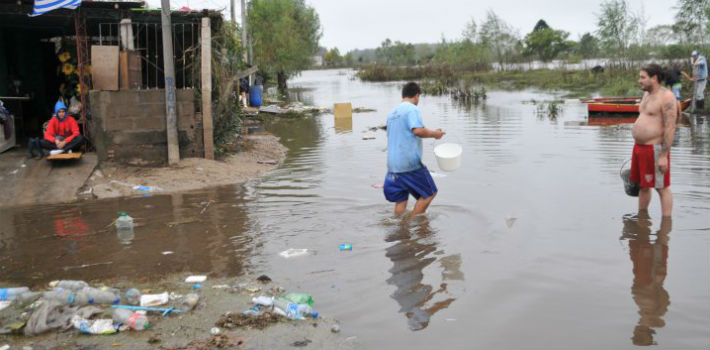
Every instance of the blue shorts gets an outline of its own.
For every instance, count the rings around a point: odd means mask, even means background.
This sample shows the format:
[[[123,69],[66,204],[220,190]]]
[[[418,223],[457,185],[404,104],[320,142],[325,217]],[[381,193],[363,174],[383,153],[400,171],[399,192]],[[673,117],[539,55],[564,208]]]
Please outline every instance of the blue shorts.
[[[425,166],[417,170],[401,173],[392,173],[388,172],[386,176],[383,189],[385,197],[388,201],[396,203],[406,201],[410,193],[416,199],[423,198],[427,198],[437,193],[438,190],[430,173]]]

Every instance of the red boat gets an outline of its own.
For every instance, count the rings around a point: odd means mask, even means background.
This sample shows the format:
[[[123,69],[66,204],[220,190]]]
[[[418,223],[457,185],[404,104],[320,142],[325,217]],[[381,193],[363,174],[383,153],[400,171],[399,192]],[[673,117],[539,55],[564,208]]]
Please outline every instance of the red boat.
[[[582,100],[582,103],[586,103],[588,107],[588,111],[590,115],[599,114],[611,114],[609,115],[616,118],[615,114],[638,114],[641,97],[597,97],[599,98],[594,98]],[[692,99],[688,99],[681,101],[681,111],[687,109],[690,105]]]

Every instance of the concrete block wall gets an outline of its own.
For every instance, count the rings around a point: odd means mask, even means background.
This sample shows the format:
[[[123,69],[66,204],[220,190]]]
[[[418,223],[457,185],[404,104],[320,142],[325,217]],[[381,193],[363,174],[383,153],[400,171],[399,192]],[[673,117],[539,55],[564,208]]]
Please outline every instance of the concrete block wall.
[[[110,160],[131,165],[158,166],[167,164],[167,142],[165,112],[165,92],[161,89],[148,90],[91,91],[89,96],[92,115],[92,130],[91,137],[100,161]],[[204,157],[204,147],[201,115],[195,112],[194,90],[190,89],[177,90],[177,107],[178,135],[181,157]]]

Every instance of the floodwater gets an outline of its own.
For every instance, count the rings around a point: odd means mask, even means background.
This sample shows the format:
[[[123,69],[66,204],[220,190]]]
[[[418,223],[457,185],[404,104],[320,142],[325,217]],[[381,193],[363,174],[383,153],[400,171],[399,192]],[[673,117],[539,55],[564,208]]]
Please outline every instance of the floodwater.
[[[427,214],[407,222],[392,216],[393,205],[385,202],[380,188],[386,169],[386,133],[378,129],[375,140],[362,140],[364,130],[384,124],[388,113],[398,102],[401,83],[365,83],[352,79],[352,71],[307,71],[290,83],[304,102],[331,107],[334,102],[352,102],[355,107],[376,108],[376,112],[354,114],[352,122],[335,122],[332,115],[268,121],[266,128],[280,137],[289,150],[283,166],[264,177],[246,184],[179,194],[3,209],[0,215],[0,281],[37,286],[55,278],[148,280],[172,273],[208,273],[212,278],[265,273],[287,289],[310,292],[320,313],[341,320],[342,337],[352,337],[359,347],[437,348],[442,347],[515,348],[626,348],[652,344],[669,349],[708,349],[710,341],[710,119],[695,117],[679,128],[671,163],[675,203],[673,220],[661,220],[659,201],[655,194],[648,215],[636,215],[636,199],[625,196],[618,170],[631,153],[631,124],[607,125],[587,118],[585,106],[574,100],[566,100],[557,118],[539,112],[533,101],[553,100],[560,96],[532,91],[489,91],[486,102],[467,106],[454,104],[448,97],[423,96],[420,107],[426,126],[447,130],[446,140],[463,144],[462,168],[452,173],[440,173],[433,155],[434,140],[424,140],[424,162],[434,172],[439,192]],[[120,210],[126,210],[140,222],[133,236],[118,237],[110,224]],[[285,258],[278,253],[290,248],[308,248],[308,255]],[[353,251],[339,251],[340,243],[352,243]]]

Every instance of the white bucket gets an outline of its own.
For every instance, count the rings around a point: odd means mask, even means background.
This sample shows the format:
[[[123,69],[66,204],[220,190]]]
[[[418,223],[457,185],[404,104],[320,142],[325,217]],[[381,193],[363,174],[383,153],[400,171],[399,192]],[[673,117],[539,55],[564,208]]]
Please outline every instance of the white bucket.
[[[439,168],[444,171],[453,171],[459,168],[461,164],[461,159],[462,149],[461,145],[453,143],[445,143],[435,146],[434,150],[434,154],[438,164]]]

